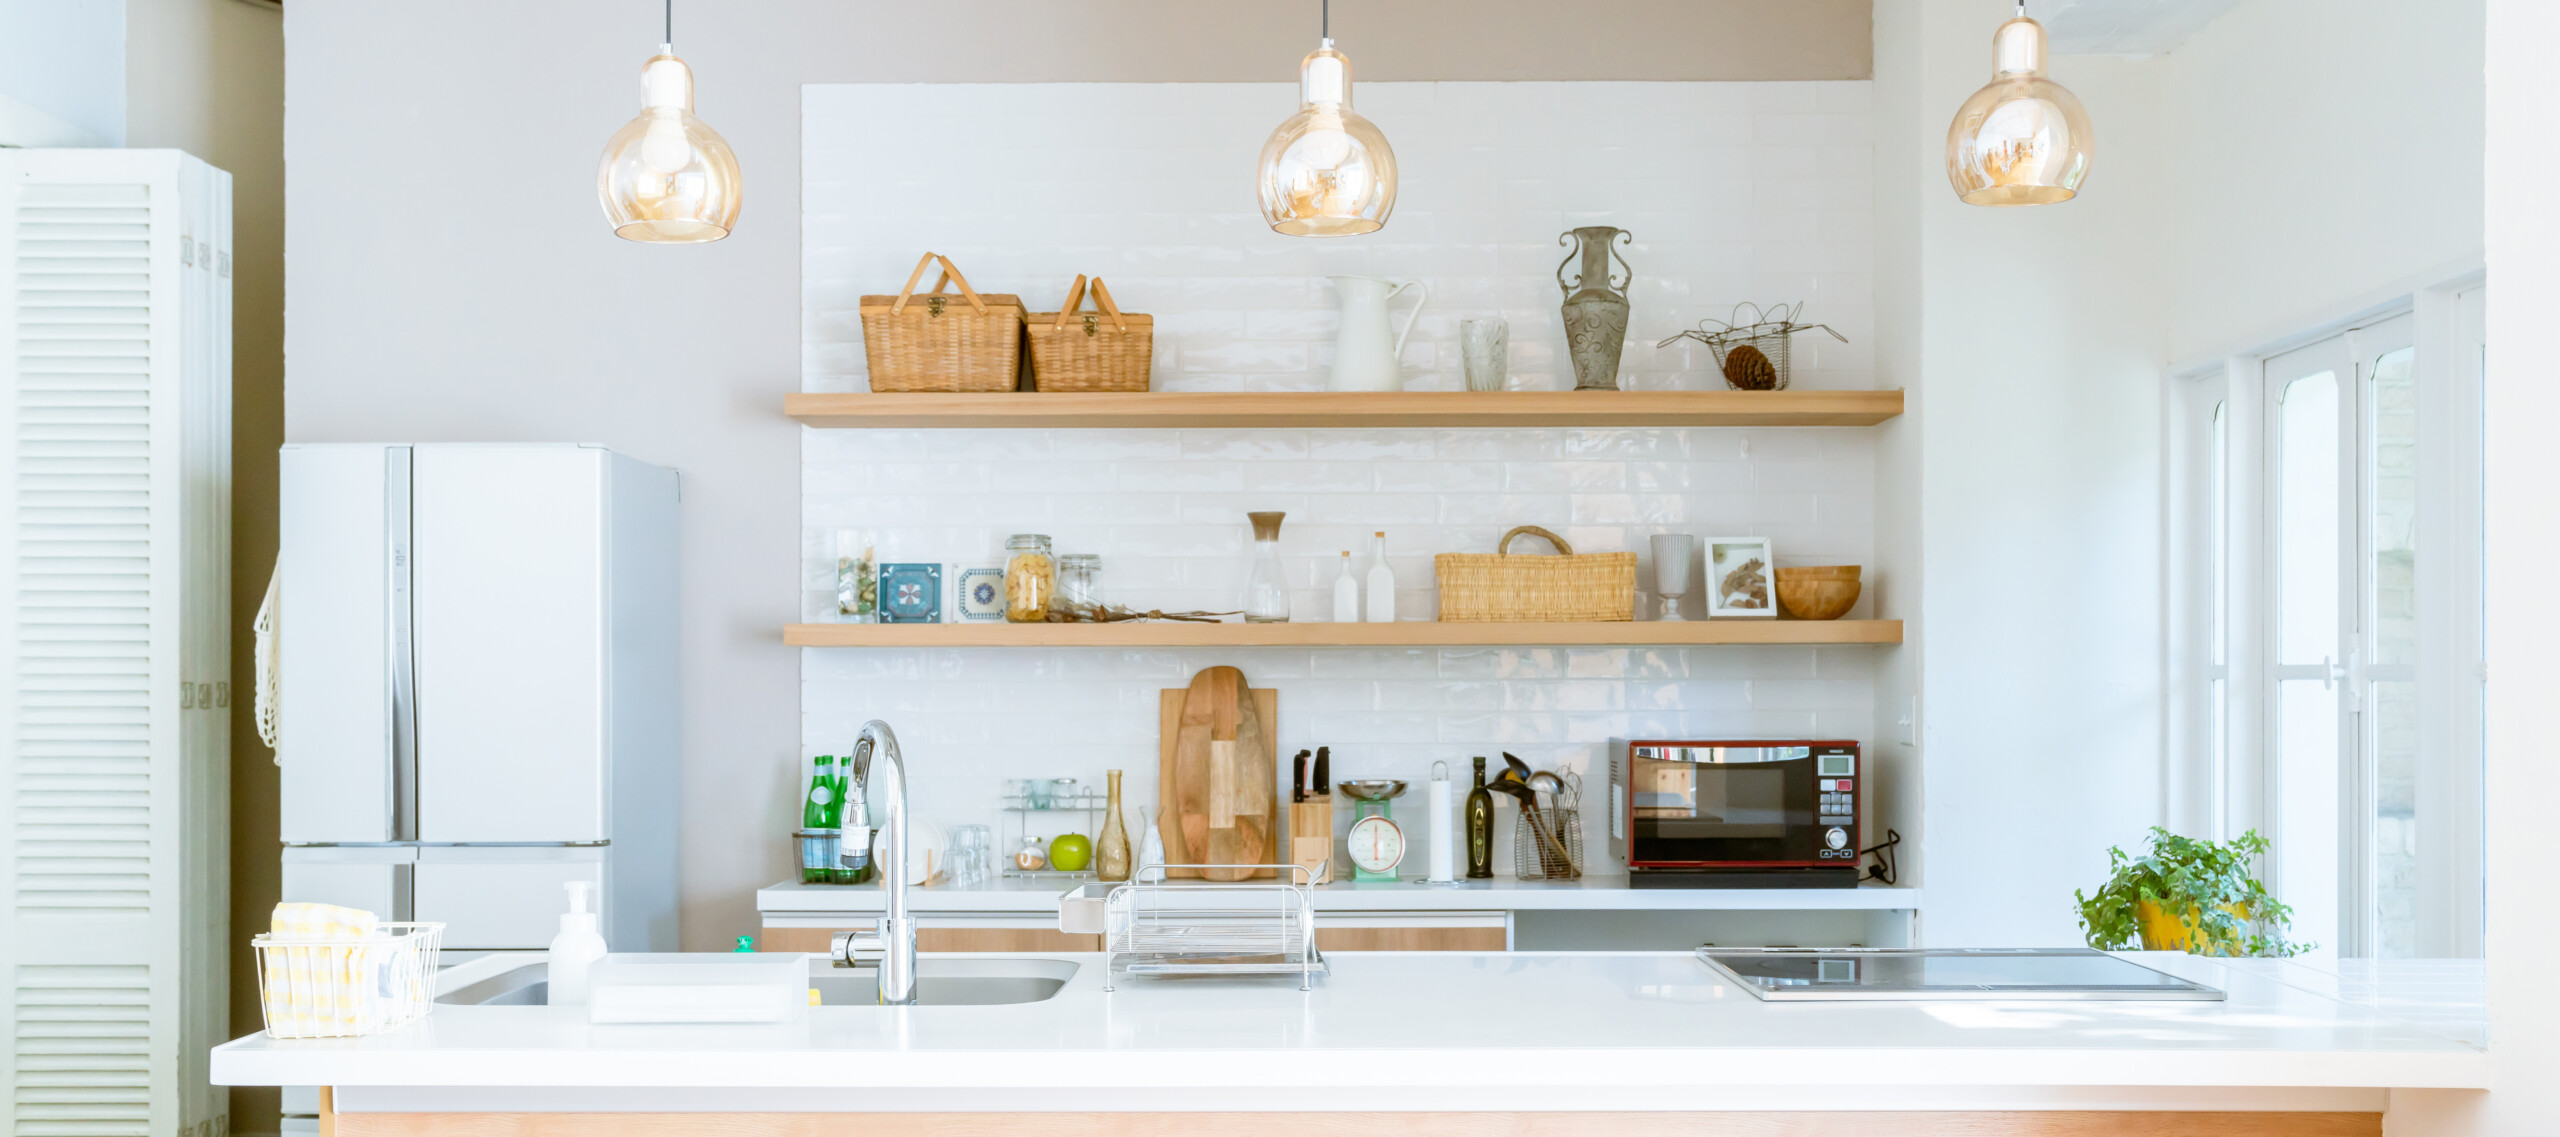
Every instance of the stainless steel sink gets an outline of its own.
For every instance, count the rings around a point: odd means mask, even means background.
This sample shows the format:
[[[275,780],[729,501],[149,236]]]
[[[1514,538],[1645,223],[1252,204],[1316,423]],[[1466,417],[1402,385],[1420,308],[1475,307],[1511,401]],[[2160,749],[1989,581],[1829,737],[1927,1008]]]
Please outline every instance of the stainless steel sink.
[[[940,959],[921,957],[917,973],[920,1005],[995,1005],[1039,1002],[1054,997],[1080,966],[1074,962],[1031,958]],[[510,969],[439,996],[438,1003],[462,1005],[547,1005],[547,964],[537,962]],[[833,968],[825,959],[812,959],[810,983],[825,1006],[872,1006],[876,992],[876,975],[871,968]]]

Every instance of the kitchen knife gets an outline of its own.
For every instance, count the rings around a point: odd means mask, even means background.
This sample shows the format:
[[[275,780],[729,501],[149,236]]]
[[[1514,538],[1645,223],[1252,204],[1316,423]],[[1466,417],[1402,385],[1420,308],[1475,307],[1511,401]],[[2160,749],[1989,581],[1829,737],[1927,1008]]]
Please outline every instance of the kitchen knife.
[[[1316,751],[1313,767],[1311,794],[1321,796],[1330,796],[1331,786],[1329,768],[1329,747],[1319,746]]]
[[[1302,803],[1308,801],[1308,783],[1310,751],[1303,749],[1294,756],[1293,763],[1292,803]]]

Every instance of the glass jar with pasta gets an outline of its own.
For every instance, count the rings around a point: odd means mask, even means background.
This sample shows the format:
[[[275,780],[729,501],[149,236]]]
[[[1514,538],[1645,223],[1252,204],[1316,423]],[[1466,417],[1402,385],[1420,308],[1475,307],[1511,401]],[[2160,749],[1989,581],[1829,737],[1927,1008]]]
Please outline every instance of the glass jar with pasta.
[[[1008,556],[1005,570],[1006,618],[1009,622],[1044,622],[1057,589],[1057,571],[1049,536],[1040,534],[1016,534],[1007,542]]]

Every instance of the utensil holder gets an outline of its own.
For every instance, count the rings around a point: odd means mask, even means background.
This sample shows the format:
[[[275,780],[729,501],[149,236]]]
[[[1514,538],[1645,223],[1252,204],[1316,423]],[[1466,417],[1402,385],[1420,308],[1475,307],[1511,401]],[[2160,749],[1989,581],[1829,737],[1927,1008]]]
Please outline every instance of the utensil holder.
[[[1579,807],[1548,807],[1537,811],[1570,858],[1570,864],[1558,856],[1554,848],[1539,837],[1525,808],[1516,818],[1512,843],[1517,877],[1523,880],[1580,879],[1580,866],[1586,863]]]
[[[350,1037],[380,1033],[432,1012],[443,922],[384,922],[372,936],[280,939],[268,933],[253,938],[264,1028],[272,1038]]]

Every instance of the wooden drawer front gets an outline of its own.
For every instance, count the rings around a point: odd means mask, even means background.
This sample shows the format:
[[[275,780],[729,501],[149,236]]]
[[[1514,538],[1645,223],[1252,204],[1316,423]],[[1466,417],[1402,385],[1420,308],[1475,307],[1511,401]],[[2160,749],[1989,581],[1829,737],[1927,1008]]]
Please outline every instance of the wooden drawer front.
[[[1478,952],[1503,951],[1507,949],[1505,929],[1498,927],[1328,927],[1319,918],[1316,942],[1323,951],[1433,951]]]
[[[1063,933],[1054,928],[1029,925],[999,927],[938,925],[932,917],[920,918],[916,944],[919,952],[1013,952],[1022,953],[1093,952],[1102,950],[1099,935]],[[800,951],[824,956],[829,952],[833,935],[844,932],[869,930],[868,922],[840,928],[764,927],[758,947],[767,951]],[[973,920],[969,924],[982,925],[989,921]]]

